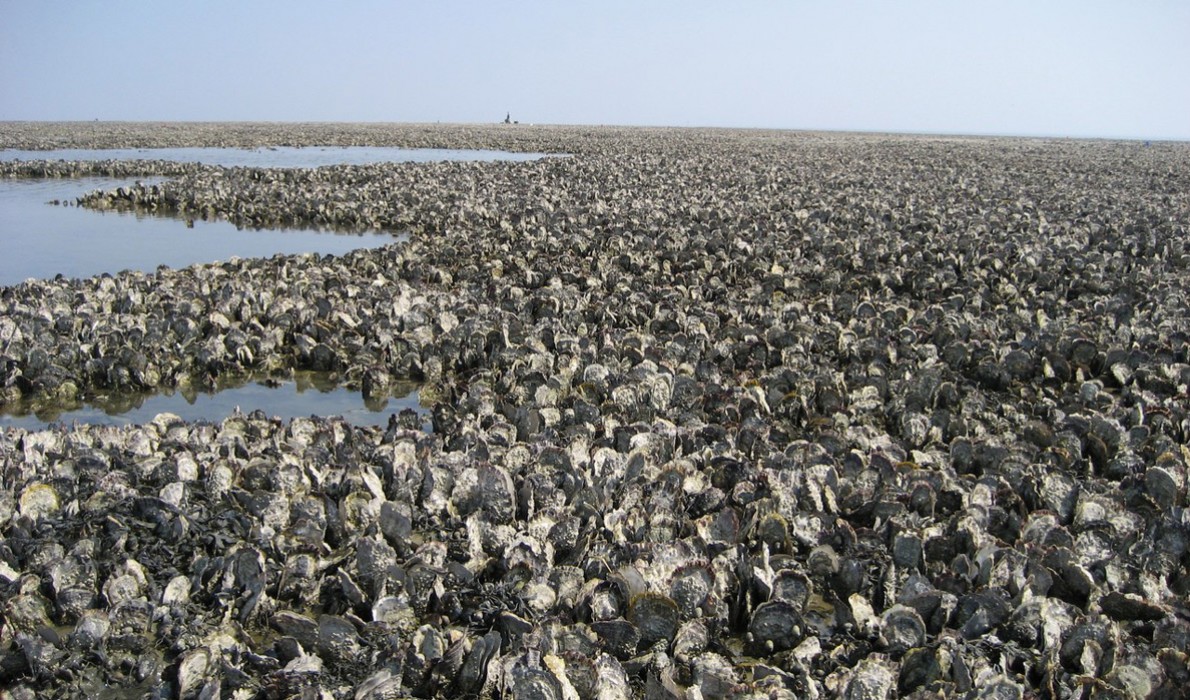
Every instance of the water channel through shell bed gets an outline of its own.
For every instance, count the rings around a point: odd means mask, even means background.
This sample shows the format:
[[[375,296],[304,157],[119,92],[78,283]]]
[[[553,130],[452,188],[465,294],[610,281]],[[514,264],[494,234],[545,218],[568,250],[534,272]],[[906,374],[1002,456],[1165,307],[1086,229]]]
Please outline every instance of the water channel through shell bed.
[[[357,427],[335,418],[273,419],[258,412],[209,423],[163,414],[145,425],[0,429],[0,687],[5,697],[327,698],[462,697],[571,698],[1183,697],[1190,680],[1190,513],[1187,502],[1190,425],[1190,144],[601,127],[242,124],[2,123],[0,148],[359,145],[491,149],[568,155],[525,162],[379,164],[287,170],[138,161],[0,162],[3,177],[153,176],[153,183],[85,196],[83,206],[230,220],[245,227],[301,226],[408,231],[410,240],[339,256],[292,255],[0,287],[0,403],[64,404],[121,392],[208,386],[225,377],[319,370],[370,396],[404,380],[418,381],[434,430],[395,417],[387,427]]]

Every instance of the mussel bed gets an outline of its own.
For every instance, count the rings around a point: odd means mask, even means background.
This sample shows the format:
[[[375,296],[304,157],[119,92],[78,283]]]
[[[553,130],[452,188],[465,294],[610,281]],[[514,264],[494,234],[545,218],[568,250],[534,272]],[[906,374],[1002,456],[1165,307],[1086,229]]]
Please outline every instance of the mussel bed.
[[[0,683],[11,698],[93,696],[105,689],[160,697],[652,697],[1180,697],[1190,679],[1190,511],[1186,508],[1190,426],[1190,144],[714,130],[496,126],[16,124],[0,126],[0,147],[383,145],[570,153],[574,157],[528,162],[345,166],[291,171],[154,163],[2,163],[2,176],[169,175],[167,182],[90,195],[82,204],[227,218],[245,224],[408,229],[410,241],[341,256],[287,256],[0,287],[0,401],[71,401],[103,392],[185,386],[246,372],[334,371],[368,396],[402,380],[421,381],[434,432],[395,419],[384,429],[316,417],[282,421],[259,413],[191,423],[164,413],[146,425],[1,430]]]

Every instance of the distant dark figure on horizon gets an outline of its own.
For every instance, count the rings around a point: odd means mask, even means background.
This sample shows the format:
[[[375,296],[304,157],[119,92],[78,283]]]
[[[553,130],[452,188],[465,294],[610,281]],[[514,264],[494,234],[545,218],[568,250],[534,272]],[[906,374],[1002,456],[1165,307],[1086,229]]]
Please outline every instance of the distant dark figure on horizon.
[[[510,113],[506,113],[506,117],[503,123],[506,124],[511,124],[512,122],[511,123]]]

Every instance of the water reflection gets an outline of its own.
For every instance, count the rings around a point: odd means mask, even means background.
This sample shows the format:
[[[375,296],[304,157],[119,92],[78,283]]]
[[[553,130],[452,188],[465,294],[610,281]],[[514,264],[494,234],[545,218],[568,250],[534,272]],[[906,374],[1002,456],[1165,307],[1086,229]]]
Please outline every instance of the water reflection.
[[[331,233],[302,229],[275,229],[243,231],[226,221],[190,221],[175,217],[86,210],[71,206],[51,206],[48,202],[71,203],[91,189],[112,190],[130,181],[112,178],[81,178],[77,179],[0,179],[0,285],[13,285],[30,278],[85,277],[131,269],[149,273],[161,265],[177,268],[199,263],[296,253],[343,254],[355,249],[377,247],[394,242],[392,233]],[[390,147],[278,147],[249,149],[212,148],[0,150],[0,160],[164,160],[215,165],[294,168],[396,162],[471,161],[528,161],[551,156],[547,154],[482,150],[410,149]],[[143,179],[148,185],[164,178]]]
[[[0,285],[13,285],[30,278],[85,277],[131,269],[149,273],[162,265],[176,268],[198,263],[296,253],[343,254],[359,248],[383,246],[400,239],[389,233],[349,234],[299,230],[240,230],[225,220],[187,222],[177,217],[94,211],[66,205],[92,189],[110,190],[130,183],[126,179],[82,178],[78,179],[0,179]],[[237,409],[245,413],[257,410],[283,418],[311,415],[339,415],[356,424],[386,425],[391,415],[413,410],[412,420],[428,426],[428,418],[418,404],[415,386],[405,387],[407,393],[379,402],[365,402],[360,394],[331,384],[329,379],[306,374],[278,388],[255,382],[208,392],[168,392],[159,394],[114,397],[74,407],[22,407],[0,414],[0,425],[36,429],[54,422],[116,424],[142,423],[165,411],[189,420],[221,420]],[[0,150],[0,160],[54,160],[153,159],[230,166],[295,167],[392,162],[535,160],[548,154],[492,151],[347,147],[249,149],[197,148],[33,151]],[[161,178],[144,179],[148,184]]]
[[[73,407],[6,407],[12,412],[0,413],[0,426],[37,430],[55,423],[74,424],[126,425],[147,423],[160,413],[173,413],[188,421],[204,420],[218,422],[238,411],[246,414],[259,409],[270,417],[286,419],[313,415],[340,416],[354,425],[387,425],[390,417],[410,409],[417,415],[406,417],[428,430],[429,417],[418,401],[418,384],[410,382],[396,385],[388,398],[365,400],[359,391],[345,389],[328,373],[298,372],[292,380],[279,383],[265,380],[222,384],[212,392],[180,389],[153,394],[124,394],[101,398]]]
[[[553,156],[542,153],[520,153],[494,150],[412,149],[392,147],[321,147],[280,147],[245,149],[221,148],[73,149],[66,149],[42,151],[9,149],[0,150],[0,161],[23,160],[73,160],[84,161],[107,160],[162,160],[178,162],[190,162],[231,167],[309,168],[333,165],[362,165],[387,162],[496,161],[530,161]]]
[[[0,179],[0,285],[14,285],[29,278],[86,277],[125,270],[153,271],[160,265],[178,268],[197,263],[221,261],[233,258],[271,257],[276,254],[318,253],[340,255],[356,249],[384,246],[400,239],[389,233],[334,233],[303,229],[240,230],[225,220],[194,221],[192,226],[180,218],[109,211],[100,212],[73,206],[50,205],[50,201],[67,203],[94,189],[108,190],[128,184],[128,180],[108,178],[82,178],[66,180],[30,179]]]

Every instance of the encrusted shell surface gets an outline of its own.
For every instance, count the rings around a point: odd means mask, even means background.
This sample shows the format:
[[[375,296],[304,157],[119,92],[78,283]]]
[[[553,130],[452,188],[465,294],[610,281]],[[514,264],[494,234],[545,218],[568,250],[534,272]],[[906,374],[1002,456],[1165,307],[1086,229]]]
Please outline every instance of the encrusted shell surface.
[[[29,280],[0,292],[0,399],[6,409],[47,413],[94,400],[116,409],[153,390],[195,395],[228,382],[320,370],[374,402],[411,380],[425,405],[376,428],[320,416],[281,421],[255,411],[204,422],[163,415],[144,424],[0,429],[0,584],[5,588],[0,672],[12,695],[158,691],[166,696],[545,697],[796,697],[1173,695],[1186,685],[1185,626],[1190,355],[1187,150],[1179,144],[656,129],[378,125],[73,125],[10,123],[0,130],[0,146],[372,144],[525,150],[570,154],[524,162],[385,164],[294,170],[147,162],[0,162],[5,177],[166,176],[83,197],[84,207],[231,220],[242,226],[306,226],[402,233],[393,245],[336,256],[290,255],[76,279]]]

